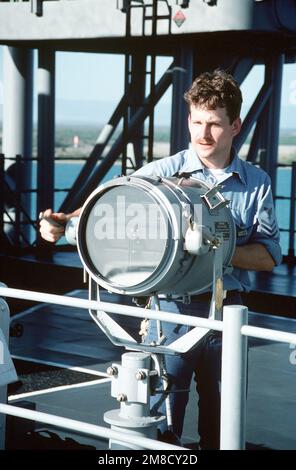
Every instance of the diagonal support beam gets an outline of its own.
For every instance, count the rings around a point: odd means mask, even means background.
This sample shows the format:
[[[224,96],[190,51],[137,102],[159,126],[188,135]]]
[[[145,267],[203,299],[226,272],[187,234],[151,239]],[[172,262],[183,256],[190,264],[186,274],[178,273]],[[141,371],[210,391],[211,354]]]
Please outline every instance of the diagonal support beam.
[[[235,63],[231,69],[231,73],[239,84],[241,85],[252,69],[255,63],[254,58],[250,57],[247,57],[243,58],[238,58],[237,62]]]
[[[253,134],[249,148],[247,156],[247,161],[254,163],[256,163],[257,158],[260,147],[262,141],[262,137],[264,133],[264,119],[265,107],[262,112],[257,121]]]
[[[124,136],[122,131],[121,133],[104,159],[103,159],[98,168],[95,169],[89,177],[73,196],[72,200],[68,203],[67,207],[62,208],[68,212],[70,212],[81,206],[90,193],[96,188],[101,180],[109,170],[122,152],[124,144]],[[156,104],[161,98],[172,83],[174,62],[173,62],[160,79],[157,84],[156,84],[152,100],[150,95],[146,98],[142,106],[135,113],[130,121],[127,136],[129,139],[142,122],[143,123],[149,114],[151,107],[155,106]]]
[[[271,83],[264,83],[261,89],[249,111],[243,122],[241,130],[239,134],[234,140],[234,145],[237,151],[239,152],[254,124],[257,120],[271,95],[272,91],[272,87]]]
[[[74,196],[78,192],[89,176],[96,165],[112,136],[124,114],[124,110],[127,105],[127,97],[125,94],[121,99],[115,110],[112,115],[108,122],[103,128],[100,133],[97,139],[96,143],[87,160],[75,181],[71,189],[65,198],[62,204],[59,209],[59,211],[64,212],[69,212],[71,204],[73,200]]]

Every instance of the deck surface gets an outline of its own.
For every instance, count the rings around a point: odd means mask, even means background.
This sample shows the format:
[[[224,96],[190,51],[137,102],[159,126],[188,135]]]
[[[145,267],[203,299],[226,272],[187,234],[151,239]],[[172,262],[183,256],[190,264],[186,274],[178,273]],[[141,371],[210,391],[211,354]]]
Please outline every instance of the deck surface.
[[[29,388],[20,387],[14,394],[14,399],[10,399],[12,404],[22,400],[33,403],[37,410],[72,418],[95,424],[104,425],[103,418],[104,412],[117,407],[117,403],[110,395],[110,384],[106,376],[106,369],[113,361],[118,362],[124,350],[113,345],[94,323],[86,310],[42,304],[29,309],[22,318],[18,319],[24,326],[24,335],[20,338],[11,338],[11,351],[14,358],[29,360],[61,365],[60,386],[63,382],[70,387],[62,390],[57,389],[47,393],[44,391],[35,396],[17,395],[32,388],[43,389],[58,386],[49,371],[45,379],[37,376],[31,380]],[[296,419],[296,351],[287,344],[264,340],[250,339],[248,382],[247,419],[247,441],[249,445],[264,449],[296,449],[295,425]],[[296,319],[284,318],[249,312],[249,324],[296,333]],[[183,437],[184,445],[197,442],[197,398],[193,383],[186,415]],[[99,449],[107,449],[107,442],[74,435],[78,442],[90,444]],[[136,334],[139,320],[123,318],[129,333]],[[84,373],[75,373],[75,381],[65,373],[65,366],[83,368]],[[116,301],[115,296],[104,292],[101,300]],[[87,291],[73,291],[70,296],[86,297]],[[85,386],[81,387],[70,385],[78,382],[84,382]],[[91,376],[93,371],[102,376]],[[24,375],[24,385],[28,384]],[[59,431],[61,436],[68,435]]]

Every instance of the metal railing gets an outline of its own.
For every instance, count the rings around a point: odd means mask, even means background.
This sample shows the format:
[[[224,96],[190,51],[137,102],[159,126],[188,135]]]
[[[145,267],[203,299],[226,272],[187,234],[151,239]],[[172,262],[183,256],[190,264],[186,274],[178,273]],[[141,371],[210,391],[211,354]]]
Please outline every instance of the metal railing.
[[[20,155],[16,155],[16,157],[5,157],[4,154],[0,154],[0,184],[1,192],[0,197],[1,201],[0,210],[0,230],[2,237],[6,239],[7,243],[12,247],[19,248],[22,244],[29,247],[31,243],[24,230],[22,230],[22,226],[30,227],[36,231],[37,227],[37,222],[31,218],[29,211],[23,203],[22,200],[22,195],[37,192],[37,189],[27,188],[23,188],[23,179],[24,165],[38,159],[34,158],[24,158]],[[13,174],[9,178],[5,171],[5,161],[14,161]],[[11,238],[5,229],[5,225],[9,225],[13,227],[13,235]],[[9,209],[13,210],[12,214]]]
[[[8,241],[12,247],[20,248],[23,245],[27,247],[32,247],[36,246],[36,239],[34,236],[32,243],[28,238],[25,232],[22,228],[30,226],[35,233],[38,229],[38,220],[31,217],[27,209],[22,203],[22,195],[29,194],[38,193],[38,188],[23,188],[22,179],[22,175],[25,163],[38,162],[37,157],[29,158],[25,158],[20,155],[16,155],[16,157],[5,157],[4,154],[0,154],[0,233],[4,235],[4,224],[13,226],[15,232],[13,239]],[[278,164],[277,168],[287,168],[291,167],[291,175],[290,194],[285,196],[275,194],[274,199],[281,201],[290,201],[288,228],[279,227],[280,232],[288,233],[288,246],[287,261],[294,263],[295,259],[296,209],[296,161],[289,165]],[[14,186],[10,185],[5,175],[5,161],[12,161],[15,163],[14,177]],[[14,212],[13,218],[6,208],[7,197],[13,202]],[[72,161],[73,163],[77,161],[76,157],[66,156],[68,157],[56,157],[55,161]],[[54,194],[59,193],[63,193],[68,194],[71,188],[54,188]],[[89,157],[79,157],[79,160],[83,160],[87,161]]]
[[[28,158],[17,154],[15,157],[7,157],[3,154],[0,154],[0,233],[6,240],[8,245],[14,248],[20,249],[22,247],[35,247],[37,242],[36,237],[32,237],[33,242],[28,235],[28,227],[37,234],[38,226],[38,218],[31,217],[30,211],[23,202],[23,197],[27,195],[38,194],[38,188],[23,188],[23,173],[27,170],[25,166],[34,162],[39,162],[37,157]],[[7,175],[5,171],[5,162],[13,162],[13,176]],[[71,188],[67,187],[54,188],[54,194],[59,193],[64,193],[68,194]],[[72,161],[73,163],[77,161],[77,157],[56,157],[55,161]],[[13,231],[12,237],[8,233],[9,231],[4,228],[10,225]],[[87,160],[87,157],[79,157],[79,160]]]
[[[167,21],[167,34],[171,34],[172,14],[172,7],[169,0],[117,0],[116,8],[120,10],[126,14],[126,36],[130,36],[131,32],[131,23],[132,11],[136,9],[142,9],[142,29],[141,34],[143,37],[149,35],[157,35],[157,26],[159,21]],[[161,5],[166,7],[161,13],[158,7]],[[149,25],[149,32],[147,32],[148,28]]]
[[[295,262],[295,245],[296,223],[295,215],[296,209],[296,161],[291,163],[291,175],[290,196],[284,196],[275,194],[274,198],[276,202],[278,200],[290,201],[289,220],[289,227],[287,228],[279,227],[280,232],[288,233],[289,238],[288,247],[287,262]],[[278,164],[276,168],[289,168],[290,165],[284,165]]]
[[[245,444],[246,386],[247,364],[247,337],[266,339],[296,345],[296,334],[247,325],[247,307],[238,305],[224,307],[223,314],[223,321],[212,320],[160,311],[156,311],[104,302],[93,301],[77,298],[23,290],[0,287],[0,296],[44,302],[77,308],[84,308],[89,310],[104,311],[134,317],[153,319],[189,326],[207,328],[222,332],[222,369],[221,392],[221,423],[220,446],[221,450],[235,450],[244,449]],[[121,433],[110,429],[56,416],[24,409],[0,403],[0,413],[13,415],[46,423],[96,436],[128,443],[140,445],[148,449],[182,449],[178,447],[141,437],[128,435],[127,432]]]
[[[294,258],[295,256],[295,237],[294,237],[296,230],[295,218],[296,204],[296,162],[293,162],[292,165],[291,185],[290,204],[290,216],[289,239],[289,243],[288,258]]]

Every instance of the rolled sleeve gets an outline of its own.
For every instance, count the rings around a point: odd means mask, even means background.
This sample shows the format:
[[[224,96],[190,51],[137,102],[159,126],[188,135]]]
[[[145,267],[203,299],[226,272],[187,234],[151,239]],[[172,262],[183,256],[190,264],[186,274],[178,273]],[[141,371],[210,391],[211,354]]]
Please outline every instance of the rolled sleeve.
[[[266,174],[266,180],[263,186],[263,193],[261,198],[259,199],[258,204],[257,220],[252,238],[252,243],[259,243],[264,245],[272,257],[276,265],[280,264],[282,260],[282,256],[280,244],[280,234],[275,214],[275,211],[269,178]]]

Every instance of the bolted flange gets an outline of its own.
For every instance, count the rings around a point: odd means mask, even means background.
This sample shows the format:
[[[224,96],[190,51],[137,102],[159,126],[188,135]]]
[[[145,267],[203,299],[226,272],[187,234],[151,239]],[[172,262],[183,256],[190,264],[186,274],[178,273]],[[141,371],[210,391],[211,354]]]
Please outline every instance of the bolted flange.
[[[109,376],[113,376],[118,375],[118,371],[117,367],[113,366],[109,366],[111,367],[108,367],[106,371]]]
[[[127,394],[121,393],[117,395],[116,400],[119,402],[123,402],[127,401],[127,396],[125,395]]]
[[[147,376],[145,372],[141,370],[138,370],[135,375],[136,380],[140,381],[145,379]]]

